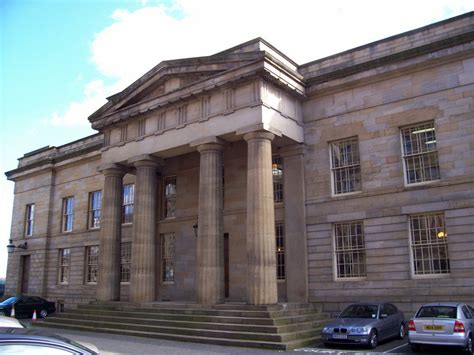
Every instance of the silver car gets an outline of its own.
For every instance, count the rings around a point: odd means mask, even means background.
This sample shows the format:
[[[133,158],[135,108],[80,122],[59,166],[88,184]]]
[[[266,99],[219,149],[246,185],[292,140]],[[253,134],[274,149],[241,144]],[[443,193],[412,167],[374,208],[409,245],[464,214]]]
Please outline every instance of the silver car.
[[[412,350],[417,351],[421,345],[432,345],[455,346],[464,348],[466,352],[473,354],[474,318],[473,310],[469,305],[460,303],[450,303],[433,303],[422,305],[408,324],[409,336],[409,340]]]
[[[337,344],[356,344],[365,345],[373,349],[376,348],[379,341],[395,337],[403,339],[406,333],[405,328],[404,315],[393,304],[387,303],[357,303],[349,306],[339,315],[337,319],[325,325],[321,333],[321,339],[324,345]]]

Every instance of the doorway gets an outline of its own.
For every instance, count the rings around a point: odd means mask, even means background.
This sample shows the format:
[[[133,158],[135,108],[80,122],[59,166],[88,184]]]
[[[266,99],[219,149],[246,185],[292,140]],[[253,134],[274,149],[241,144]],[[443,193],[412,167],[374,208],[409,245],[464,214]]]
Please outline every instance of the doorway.
[[[229,298],[229,233],[224,233],[224,273],[225,293],[225,298]]]
[[[20,280],[20,294],[27,294],[28,292],[29,279],[30,269],[30,256],[28,255],[24,255],[26,256],[21,256],[20,265],[21,267],[20,271],[21,275]]]

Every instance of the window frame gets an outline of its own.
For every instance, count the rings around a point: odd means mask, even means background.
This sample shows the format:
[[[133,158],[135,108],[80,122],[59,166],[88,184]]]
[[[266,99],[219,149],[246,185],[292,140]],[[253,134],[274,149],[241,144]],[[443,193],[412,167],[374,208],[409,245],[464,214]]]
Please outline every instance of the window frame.
[[[367,279],[367,250],[365,238],[365,228],[363,220],[355,220],[351,221],[344,221],[334,222],[332,225],[332,233],[333,255],[333,269],[334,279],[336,282],[357,281],[362,281]],[[363,248],[352,248],[345,250],[344,249],[338,250],[337,248],[337,244],[336,225],[350,225],[351,228],[353,224],[360,224],[361,231],[361,235],[363,239]],[[343,253],[356,253],[360,251],[364,252],[363,253],[364,259],[363,263],[364,267],[365,275],[353,276],[340,276],[339,273],[338,252]],[[356,264],[352,263],[352,268],[354,268]],[[349,236],[342,236],[346,238],[350,238],[350,234]]]
[[[177,190],[177,176],[175,175],[170,175],[172,176],[168,176],[163,179],[163,219],[171,219],[176,218],[176,212]],[[166,191],[167,189],[167,185],[169,184],[166,182],[171,180],[172,182],[174,179],[174,193],[169,195],[168,197]],[[174,207],[172,215],[168,216],[168,201],[174,201]]]
[[[421,279],[440,278],[451,277],[451,260],[449,256],[449,247],[448,236],[445,219],[444,212],[427,212],[425,213],[419,213],[413,214],[408,216],[408,239],[410,266],[410,271],[412,279]],[[415,260],[413,238],[412,217],[424,216],[426,218],[429,216],[434,216],[436,215],[442,216],[443,223],[445,235],[444,237],[445,243],[440,243],[437,245],[445,244],[446,252],[447,256],[446,259],[448,263],[448,272],[436,273],[415,273]],[[429,246],[434,244],[424,244]]]
[[[285,241],[286,243],[285,236],[285,226],[284,222],[275,222],[275,227],[276,259],[276,266],[277,282],[286,282],[286,254]],[[281,231],[281,234],[278,232]],[[278,257],[281,256],[281,258]]]
[[[121,254],[120,275],[120,280],[121,284],[128,284],[130,283],[131,275],[131,257],[132,243],[130,242],[125,242],[121,244]],[[124,256],[124,249],[127,252]],[[128,265],[127,269],[124,265]],[[126,275],[129,277],[124,277],[124,275]],[[126,273],[125,270],[129,270]],[[126,246],[126,248],[123,247]]]
[[[432,184],[441,180],[441,170],[440,168],[436,134],[436,129],[434,121],[427,121],[421,122],[399,127],[399,133],[401,149],[401,155],[403,168],[403,172],[404,186],[407,187],[424,185],[428,184]],[[435,140],[434,141],[435,146],[436,146],[434,150],[418,153],[410,154],[406,154],[405,147],[406,147],[404,139],[403,131],[412,128],[427,126],[427,125],[431,124],[433,129],[434,135]],[[438,174],[438,179],[425,180],[416,182],[408,182],[407,158],[416,156],[420,157],[429,155],[431,154],[436,154]],[[412,132],[416,132],[415,128]],[[422,129],[428,129],[427,127]]]
[[[282,157],[278,155],[274,155],[276,156],[272,156],[272,172],[273,190],[274,204],[280,204],[284,203],[284,161]],[[276,169],[277,170],[282,173],[275,174]],[[276,198],[280,195],[280,198]]]
[[[161,264],[161,275],[160,279],[163,284],[173,284],[175,281],[175,259],[176,255],[175,251],[176,243],[176,237],[175,233],[161,233],[160,236],[160,246],[161,256],[160,260]],[[172,275],[169,279],[166,275],[168,268],[169,263],[171,263],[170,268],[171,266],[171,273]],[[170,240],[172,243],[171,249],[166,247],[167,241],[169,244]],[[171,251],[171,256],[167,256],[167,252]]]
[[[31,203],[26,205],[25,214],[25,224],[24,235],[27,237],[33,236],[34,230],[34,219],[35,207],[35,203]]]
[[[66,285],[69,284],[70,268],[71,249],[69,248],[61,248],[60,250],[59,248],[58,269],[58,284],[62,285]],[[64,255],[67,250],[67,257],[66,259]]]
[[[129,183],[131,184],[127,184],[123,185],[122,190],[122,204],[121,223],[124,224],[129,224],[133,223],[134,215],[134,211],[135,189],[135,184],[133,183]],[[126,189],[129,188],[130,186],[131,196],[131,203],[129,200],[127,204],[126,197]],[[131,213],[126,213],[127,209],[127,208],[131,209]],[[127,216],[131,216],[129,221],[126,217]]]
[[[95,229],[100,229],[101,219],[102,195],[102,191],[100,190],[95,190],[97,191],[93,191],[89,192],[89,201],[88,222],[88,229],[97,230]],[[99,194],[99,208],[94,209],[94,196],[95,194]],[[95,219],[94,214],[97,210],[98,212],[98,225],[96,226],[94,225]]]
[[[85,267],[86,265],[85,274],[85,283],[88,284],[93,285],[97,284],[99,271],[99,259],[100,249],[99,245],[89,245],[91,246],[86,246],[85,259]],[[97,250],[95,255],[94,256],[94,263],[91,263],[91,251],[93,248]],[[90,281],[90,277],[93,273],[90,271],[95,271],[95,281]]]
[[[358,136],[349,137],[328,142],[329,146],[329,154],[330,170],[331,180],[330,178],[331,186],[331,193],[332,197],[347,196],[353,194],[357,194],[362,192],[362,171],[359,140]],[[355,141],[357,144],[357,152],[358,162],[357,164],[345,165],[336,167],[334,166],[335,162],[333,157],[334,145],[341,143],[349,141]],[[358,174],[359,186],[352,191],[344,192],[336,192],[336,180],[335,176],[336,172],[345,169],[351,168],[355,168],[358,167]]]
[[[74,229],[74,206],[75,202],[74,200],[74,196],[71,196],[63,198],[62,205],[61,231],[63,233],[69,233],[73,231]],[[68,201],[72,201],[70,214],[69,212],[68,214]],[[68,221],[70,221],[70,229],[67,229],[68,224],[69,225]]]

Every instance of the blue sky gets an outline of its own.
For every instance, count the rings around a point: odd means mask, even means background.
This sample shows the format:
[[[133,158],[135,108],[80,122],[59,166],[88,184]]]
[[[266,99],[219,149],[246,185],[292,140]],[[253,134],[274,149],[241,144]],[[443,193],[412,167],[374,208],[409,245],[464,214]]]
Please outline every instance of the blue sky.
[[[0,167],[1,173],[16,168],[18,159],[25,153],[47,145],[58,146],[94,133],[86,118],[104,103],[106,97],[124,88],[162,60],[213,54],[260,35],[300,64],[473,10],[474,2],[462,0],[400,1],[395,2],[335,0],[331,1],[297,0],[290,1],[242,0],[235,2],[220,0],[115,1],[109,0],[2,0],[0,4]],[[6,247],[9,237],[14,184],[1,175],[0,183],[0,278],[6,274]]]

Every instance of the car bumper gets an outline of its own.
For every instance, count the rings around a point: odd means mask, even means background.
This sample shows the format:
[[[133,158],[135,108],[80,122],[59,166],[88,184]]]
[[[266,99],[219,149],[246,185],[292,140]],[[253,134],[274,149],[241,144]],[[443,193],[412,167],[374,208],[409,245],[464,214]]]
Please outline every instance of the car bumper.
[[[468,339],[467,333],[443,334],[421,334],[414,332],[409,332],[409,343],[412,344],[440,345],[453,346],[466,346]]]
[[[369,343],[369,335],[349,335],[348,334],[347,339],[337,339],[333,338],[331,334],[321,334],[321,340],[323,343],[334,344],[358,344],[365,345]]]

